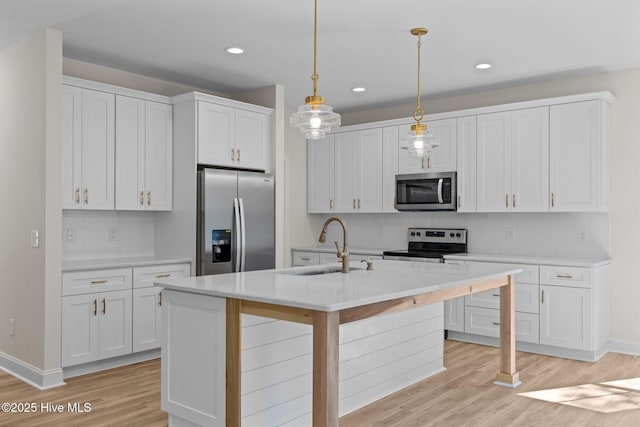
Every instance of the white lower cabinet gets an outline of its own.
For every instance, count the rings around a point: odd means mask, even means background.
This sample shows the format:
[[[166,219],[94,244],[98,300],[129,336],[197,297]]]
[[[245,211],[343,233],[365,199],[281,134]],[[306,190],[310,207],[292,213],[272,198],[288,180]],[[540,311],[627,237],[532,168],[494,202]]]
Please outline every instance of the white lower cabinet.
[[[516,342],[534,344],[526,347],[527,351],[537,352],[594,361],[603,355],[609,332],[609,274],[607,265],[592,267],[521,264],[503,264],[524,269],[514,277],[516,283],[515,294]],[[464,307],[461,315],[460,299],[452,300],[449,305],[445,304],[445,329],[453,332],[454,339],[477,341],[473,336],[499,337],[499,290],[491,290],[464,297]],[[465,261],[466,265],[482,261]],[[456,260],[446,262],[462,262]]]
[[[99,293],[65,296],[62,299],[62,367],[74,365],[127,354],[131,352],[132,347],[131,342],[132,321],[131,314],[131,291],[124,290]]]
[[[173,263],[170,264],[136,267],[76,271],[63,273],[61,366],[65,367],[87,363],[137,352],[159,348],[161,341],[161,319],[162,289],[153,286],[153,282],[161,278],[190,276],[190,263]]]

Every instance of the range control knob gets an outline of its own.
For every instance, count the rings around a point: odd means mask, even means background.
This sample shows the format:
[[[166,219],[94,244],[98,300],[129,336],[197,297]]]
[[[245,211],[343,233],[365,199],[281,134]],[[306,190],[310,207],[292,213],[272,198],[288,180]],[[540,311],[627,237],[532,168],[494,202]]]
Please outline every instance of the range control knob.
[[[410,236],[414,236],[417,234],[414,232],[409,233],[412,235]]]
[[[421,236],[421,232],[418,232],[416,233],[418,237]]]
[[[456,237],[459,237],[457,238],[461,237],[461,233],[456,233]]]
[[[453,238],[455,234],[452,232],[450,234],[451,239],[452,238]]]

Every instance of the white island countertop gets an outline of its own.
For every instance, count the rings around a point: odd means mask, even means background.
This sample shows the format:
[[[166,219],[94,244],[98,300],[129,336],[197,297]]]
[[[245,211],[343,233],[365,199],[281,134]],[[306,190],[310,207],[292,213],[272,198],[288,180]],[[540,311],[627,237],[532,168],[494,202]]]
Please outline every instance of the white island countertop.
[[[290,274],[320,269],[329,265],[298,267],[286,269],[253,271],[157,281],[155,285],[171,290],[228,298],[232,298],[328,312],[336,311],[455,287],[519,273],[522,269],[489,264],[485,265],[460,265],[417,263],[403,261],[375,260],[373,272],[365,270],[363,264],[352,262],[353,268],[350,273],[344,274],[340,272],[326,274],[312,275]],[[340,264],[331,264],[334,268]]]

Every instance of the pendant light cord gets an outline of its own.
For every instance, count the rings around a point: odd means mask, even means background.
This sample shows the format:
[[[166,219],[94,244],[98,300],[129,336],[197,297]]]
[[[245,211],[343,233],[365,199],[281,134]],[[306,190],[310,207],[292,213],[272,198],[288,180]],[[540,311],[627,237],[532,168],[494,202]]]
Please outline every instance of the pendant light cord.
[[[418,52],[418,61],[417,84],[417,105],[416,110],[414,113],[414,118],[419,124],[424,116],[424,112],[421,107],[421,99],[420,80],[421,58],[421,35],[418,35],[418,40],[417,44]]]
[[[313,84],[313,97],[317,96],[317,82],[319,78],[317,71],[317,0],[314,0],[314,60],[313,73],[311,77]]]

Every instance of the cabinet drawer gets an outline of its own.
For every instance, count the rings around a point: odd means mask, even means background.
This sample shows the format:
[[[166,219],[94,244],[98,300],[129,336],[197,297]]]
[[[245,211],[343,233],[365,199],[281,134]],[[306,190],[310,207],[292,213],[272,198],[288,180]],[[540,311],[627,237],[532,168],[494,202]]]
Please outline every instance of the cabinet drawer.
[[[164,279],[186,277],[190,277],[190,264],[186,263],[180,264],[156,265],[153,266],[141,267],[133,268],[133,288],[141,288],[153,286],[154,282],[160,279]]]
[[[320,253],[319,256],[319,264],[330,264],[334,263],[341,262],[341,258],[338,258],[337,253]]]
[[[519,268],[523,270],[522,272],[515,275],[514,278],[516,283],[539,284],[539,266],[535,265],[526,264],[506,263],[490,263],[492,264],[506,267],[507,268]],[[474,264],[487,264],[487,262],[473,261],[468,261],[465,263],[469,265]]]
[[[515,312],[539,313],[539,286],[530,284],[520,283],[516,283],[515,290]],[[499,309],[500,289],[493,289],[465,296],[465,305],[469,306]]]
[[[320,263],[319,253],[313,252],[309,252],[295,251],[293,253],[292,266],[316,265]]]
[[[131,268],[123,268],[119,269],[113,269],[95,270],[65,273],[62,276],[62,296],[73,295],[110,291],[132,289],[132,272]]]
[[[500,310],[477,307],[469,307],[468,305],[465,309],[465,332],[480,335],[494,337],[499,337],[500,333]],[[516,336],[516,340],[524,342],[539,343],[539,316],[536,314],[515,312]]]
[[[573,287],[590,288],[591,284],[591,269],[587,268],[555,266],[541,266],[541,273],[540,282],[541,284]]]

